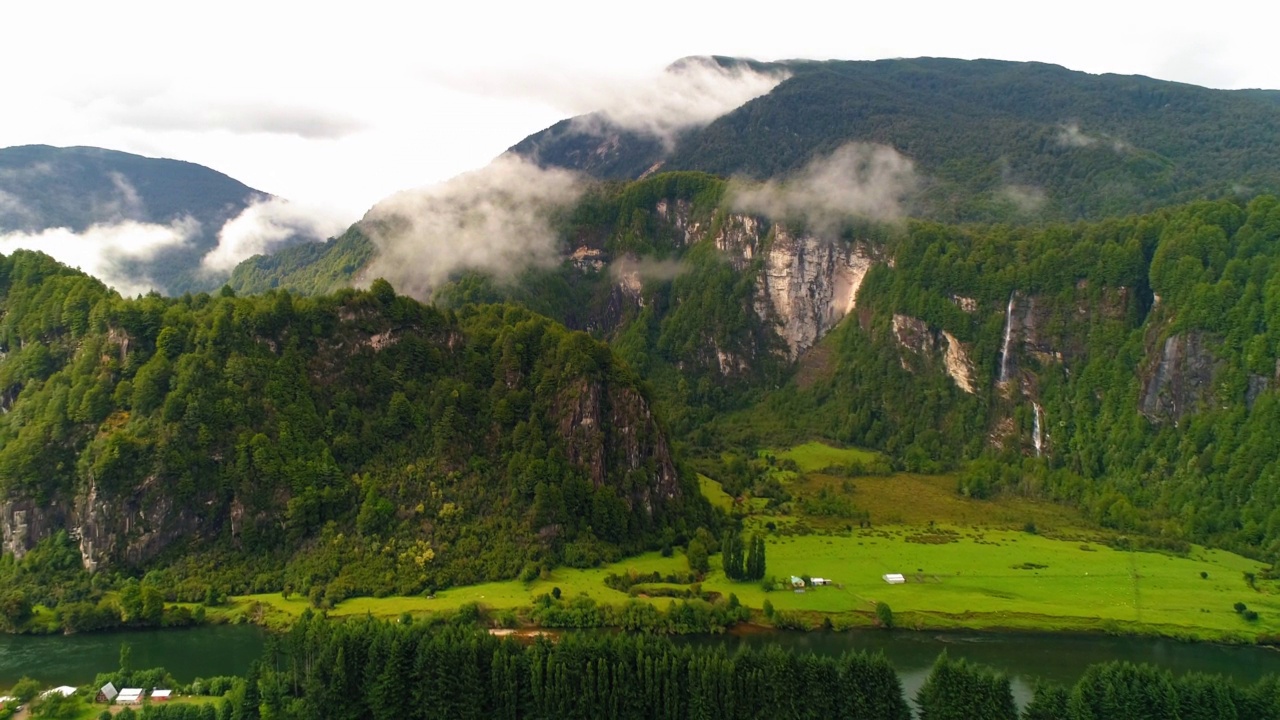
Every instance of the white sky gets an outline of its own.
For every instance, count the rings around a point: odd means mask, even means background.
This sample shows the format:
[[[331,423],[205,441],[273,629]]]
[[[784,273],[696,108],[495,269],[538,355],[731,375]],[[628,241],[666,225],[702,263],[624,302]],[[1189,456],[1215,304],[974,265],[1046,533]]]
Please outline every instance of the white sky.
[[[202,4],[129,0],[80,2],[0,0],[0,147],[23,144],[90,145],[202,163],[264,191],[349,214],[354,221],[373,203],[397,190],[433,183],[485,164],[519,139],[566,116],[592,110],[598,97],[652,77],[677,57],[707,54],[746,56],[767,60],[799,57],[857,59],[927,56],[1046,61],[1089,72],[1140,74],[1221,88],[1280,87],[1280,58],[1274,40],[1280,3],[1235,0],[1213,3],[1094,1],[1060,4],[982,0],[933,2],[709,2],[660,0],[619,4],[573,1],[498,3],[484,1],[300,3],[230,0]]]

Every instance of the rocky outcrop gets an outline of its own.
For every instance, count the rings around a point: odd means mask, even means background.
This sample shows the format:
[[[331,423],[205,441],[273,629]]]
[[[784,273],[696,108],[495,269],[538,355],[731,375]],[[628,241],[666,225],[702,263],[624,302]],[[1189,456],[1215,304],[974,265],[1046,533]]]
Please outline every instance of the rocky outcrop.
[[[781,224],[772,225],[756,217],[735,214],[725,217],[712,240],[738,270],[745,272],[754,260],[762,261],[753,308],[758,318],[773,326],[786,347],[788,358],[793,361],[816,343],[855,309],[858,292],[867,273],[877,259],[866,243],[838,241],[807,234],[798,234]]]
[[[942,331],[942,336],[946,345],[944,360],[946,370],[948,374],[960,389],[969,394],[975,394],[975,371],[973,363],[964,345],[948,332]]]
[[[807,235],[795,235],[781,225],[775,227],[773,240],[769,247],[758,289],[768,302],[768,309],[762,316],[774,320],[793,360],[819,340],[856,307],[857,293],[873,261],[868,249],[860,243],[842,244]]]
[[[659,201],[654,208],[658,217],[670,226],[674,230],[673,237],[677,244],[686,246],[695,242],[704,235],[705,230],[701,222],[692,219],[692,210],[690,204],[687,200],[680,199],[669,201],[664,199]]]
[[[896,313],[892,318],[891,327],[894,338],[900,348],[927,359],[933,359],[941,346],[942,352],[942,361],[946,372],[959,389],[972,395],[976,392],[974,365],[964,344],[947,331],[936,331],[922,320]],[[905,357],[901,359],[902,368],[912,370]]]
[[[648,403],[640,393],[633,389],[591,380],[582,380],[562,393],[559,414],[558,432],[568,440],[568,460],[580,467],[596,488],[611,484],[634,512],[642,508],[646,514],[651,514],[656,506],[674,500],[680,493],[679,478],[669,446]],[[644,482],[636,482],[635,472],[644,474]]]
[[[1145,416],[1154,421],[1177,421],[1213,400],[1213,379],[1222,364],[1209,349],[1211,343],[1204,333],[1192,332],[1167,337],[1144,377],[1140,409]]]

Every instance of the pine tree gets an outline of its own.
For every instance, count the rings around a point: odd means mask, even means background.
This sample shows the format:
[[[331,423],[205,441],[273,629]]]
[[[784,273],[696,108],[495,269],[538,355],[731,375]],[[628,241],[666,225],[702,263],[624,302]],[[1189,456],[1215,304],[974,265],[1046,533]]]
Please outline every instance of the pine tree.
[[[722,541],[722,558],[724,573],[727,578],[733,580],[742,580],[748,578],[744,564],[744,551],[742,539],[738,533],[731,531],[726,531]]]
[[[752,535],[745,562],[745,580],[761,580],[765,575],[766,566],[765,555],[765,542],[759,535]]]

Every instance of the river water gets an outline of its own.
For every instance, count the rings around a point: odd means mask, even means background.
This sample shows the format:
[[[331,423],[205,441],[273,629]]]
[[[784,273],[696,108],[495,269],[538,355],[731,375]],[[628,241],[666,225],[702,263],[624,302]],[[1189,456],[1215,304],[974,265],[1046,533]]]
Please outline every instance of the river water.
[[[842,633],[760,632],[696,638],[687,642],[720,644],[731,647],[779,642],[791,651],[836,655],[852,649],[883,653],[900,674],[908,698],[914,698],[940,652],[989,666],[1008,674],[1019,707],[1029,702],[1037,682],[1048,681],[1068,686],[1078,680],[1088,665],[1115,660],[1154,664],[1176,673],[1199,672],[1225,675],[1242,684],[1251,684],[1267,674],[1280,674],[1280,651],[1254,646],[1235,646],[1181,642],[1163,639],[1072,634],[986,633],[856,630]]]
[[[23,676],[29,676],[49,685],[79,685],[91,682],[98,673],[115,671],[118,667],[121,643],[128,643],[131,648],[131,666],[137,669],[164,667],[180,682],[191,682],[194,678],[246,673],[252,661],[261,657],[265,642],[265,632],[253,625],[211,625],[192,628],[131,631],[42,636],[0,635],[0,689],[9,687]]]
[[[1069,686],[1090,664],[1114,660],[1151,663],[1180,674],[1193,671],[1227,675],[1246,685],[1267,674],[1280,674],[1280,651],[1260,647],[1183,643],[1171,640],[1091,635],[887,631],[859,630],[845,633],[748,631],[732,634],[676,638],[676,642],[703,645],[723,645],[729,648],[775,642],[793,651],[836,655],[848,650],[883,652],[901,675],[908,697],[913,697],[940,652],[987,665],[1009,674],[1019,705],[1027,703],[1037,681],[1048,680]],[[0,688],[6,688],[25,674],[49,684],[79,685],[92,681],[96,674],[117,668],[121,642],[131,645],[131,662],[135,668],[166,667],[180,683],[214,675],[243,674],[263,650],[265,633],[255,626],[243,625],[57,636],[0,636]]]

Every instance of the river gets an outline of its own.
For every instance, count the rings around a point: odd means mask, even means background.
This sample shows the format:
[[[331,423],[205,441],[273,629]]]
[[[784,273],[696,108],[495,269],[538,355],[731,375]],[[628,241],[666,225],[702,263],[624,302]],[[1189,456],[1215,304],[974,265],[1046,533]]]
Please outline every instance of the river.
[[[265,631],[253,625],[209,625],[194,628],[111,632],[40,636],[18,635],[0,635],[0,688],[7,688],[24,675],[51,685],[80,685],[92,682],[98,673],[115,671],[118,667],[121,643],[128,643],[131,648],[131,665],[138,669],[164,667],[180,682],[191,682],[194,678],[246,673],[252,661],[261,657],[265,642]]]
[[[1030,701],[1036,682],[1049,681],[1068,686],[1074,683],[1089,665],[1115,660],[1154,664],[1177,673],[1202,672],[1227,676],[1242,684],[1251,684],[1267,674],[1280,675],[1280,651],[1256,646],[1237,646],[1181,642],[1166,639],[1099,635],[856,630],[842,633],[806,632],[748,632],[691,639],[687,642],[721,644],[730,648],[776,642],[793,651],[835,655],[850,650],[882,651],[901,676],[907,697],[913,698],[928,675],[937,656],[945,650],[951,658],[961,658],[995,668],[1010,676],[1014,696],[1020,707]]]
[[[899,672],[908,696],[913,698],[940,652],[987,665],[1009,674],[1019,705],[1027,703],[1037,681],[1046,680],[1068,685],[1074,682],[1089,664],[1115,660],[1152,663],[1179,674],[1194,671],[1227,675],[1246,685],[1267,674],[1280,674],[1280,652],[1263,647],[1185,643],[1162,639],[1089,635],[889,631],[861,630],[841,633],[746,631],[732,634],[676,638],[676,642],[730,647],[776,642],[793,651],[835,655],[848,650],[882,651]],[[264,648],[264,631],[249,625],[54,636],[0,636],[0,688],[6,688],[25,674],[49,684],[84,684],[117,667],[120,643],[129,642],[134,668],[165,667],[182,683],[198,677],[243,673]]]

